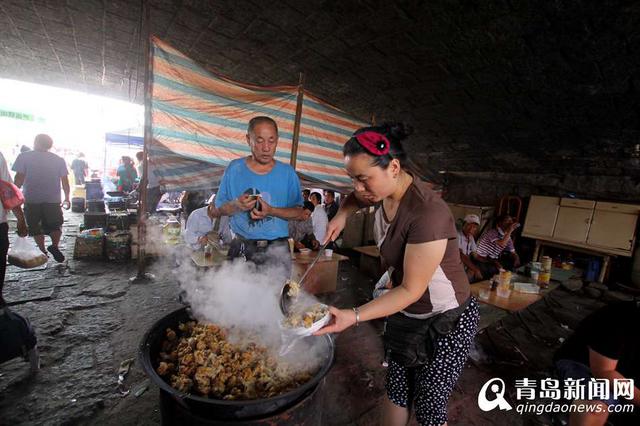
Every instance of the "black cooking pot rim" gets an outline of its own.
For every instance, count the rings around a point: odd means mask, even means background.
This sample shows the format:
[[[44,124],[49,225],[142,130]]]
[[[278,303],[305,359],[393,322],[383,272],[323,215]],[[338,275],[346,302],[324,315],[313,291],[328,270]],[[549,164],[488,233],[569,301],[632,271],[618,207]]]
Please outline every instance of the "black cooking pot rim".
[[[332,339],[329,335],[317,336],[320,338],[324,338],[329,346],[329,358],[315,375],[307,382],[294,390],[272,397],[260,399],[236,400],[228,400],[204,397],[188,393],[182,392],[174,388],[168,383],[155,371],[151,358],[151,353],[149,340],[152,332],[158,328],[160,322],[172,316],[179,316],[184,312],[188,317],[187,308],[183,307],[174,311],[155,322],[147,331],[144,335],[139,350],[139,359],[147,375],[163,390],[167,392],[174,397],[192,400],[200,402],[231,406],[242,407],[255,404],[255,405],[268,403],[272,401],[276,401],[298,394],[303,394],[313,387],[317,386],[320,381],[329,371],[332,367],[335,360],[335,354],[334,343]]]

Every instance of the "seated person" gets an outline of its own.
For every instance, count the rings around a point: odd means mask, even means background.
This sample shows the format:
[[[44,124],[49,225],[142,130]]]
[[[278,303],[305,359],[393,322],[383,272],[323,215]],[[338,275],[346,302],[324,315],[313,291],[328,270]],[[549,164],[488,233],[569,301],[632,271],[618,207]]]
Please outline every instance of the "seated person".
[[[335,199],[335,192],[331,190],[324,190],[324,197],[325,201],[324,206],[325,211],[327,214],[328,219],[330,222],[337,213],[339,206]]]
[[[483,278],[488,279],[503,269],[512,271],[520,266],[520,259],[516,252],[511,236],[514,230],[519,227],[519,223],[514,223],[513,219],[507,214],[499,216],[496,220],[496,227],[485,233],[479,240],[476,255],[477,260],[476,264],[482,272]]]
[[[605,425],[609,419],[608,406],[616,406],[622,404],[634,404],[634,414],[615,415],[614,425],[625,424],[640,425],[640,390],[638,386],[640,379],[640,339],[634,326],[640,323],[640,302],[618,302],[604,307],[592,313],[579,324],[574,333],[563,344],[554,356],[555,367],[562,385],[566,379],[582,380],[588,390],[587,384],[592,378],[609,380],[609,398],[591,398],[591,400],[575,400],[574,404],[583,406],[583,411],[593,412],[570,412],[570,425]],[[633,392],[633,399],[618,398],[614,399],[614,379],[633,379],[635,386],[630,386],[629,393]],[[601,404],[602,410],[594,407]],[[595,409],[584,409],[587,405]]]
[[[206,206],[196,209],[189,215],[183,236],[185,243],[189,245],[192,249],[197,250],[201,249],[206,245],[209,240],[209,236],[216,231],[216,221],[211,214],[211,209],[212,203]],[[215,239],[216,242],[220,240],[226,244],[230,242],[231,238],[229,227],[229,216],[223,216],[219,218],[218,228],[218,234]]]
[[[475,263],[473,259],[476,255],[477,247],[475,240],[480,224],[480,220],[478,216],[474,214],[470,214],[465,216],[462,228],[458,233],[458,241],[461,260],[464,265],[469,281],[472,282],[478,281],[484,279],[481,271]]]
[[[180,197],[180,204],[184,217],[188,218],[192,212],[199,208],[204,207],[208,205],[208,201],[211,197],[211,191],[184,191]]]
[[[303,248],[308,248],[316,250],[320,247],[320,244],[316,238],[313,231],[313,225],[311,215],[315,207],[310,201],[305,201],[303,205],[303,220],[289,220],[289,237],[294,240],[294,245],[296,250]]]

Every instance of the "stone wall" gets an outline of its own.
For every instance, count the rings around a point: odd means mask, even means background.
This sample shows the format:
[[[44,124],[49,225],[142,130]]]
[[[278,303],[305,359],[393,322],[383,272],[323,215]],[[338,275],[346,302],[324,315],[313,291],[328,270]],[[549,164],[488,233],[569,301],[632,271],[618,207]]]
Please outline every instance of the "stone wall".
[[[528,197],[532,195],[564,196],[573,195],[578,198],[636,203],[640,202],[640,178],[626,175],[615,176],[607,175],[566,175],[562,176],[553,174],[479,173],[470,172],[447,175],[447,182],[445,199],[450,202],[478,205],[494,206],[502,195],[517,195],[521,197]]]

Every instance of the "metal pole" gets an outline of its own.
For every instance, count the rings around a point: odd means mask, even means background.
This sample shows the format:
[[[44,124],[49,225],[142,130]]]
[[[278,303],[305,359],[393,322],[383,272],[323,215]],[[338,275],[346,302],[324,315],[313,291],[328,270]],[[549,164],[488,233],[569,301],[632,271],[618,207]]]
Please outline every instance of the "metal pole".
[[[304,82],[304,75],[301,71],[299,78],[298,92],[296,110],[292,142],[291,155],[290,163],[295,171],[296,166],[297,154],[299,139],[300,126],[302,110],[303,102],[304,90],[303,86]]]
[[[144,14],[143,18],[145,51],[144,100],[144,115],[145,119],[144,128],[143,161],[143,172],[139,187],[138,226],[138,272],[135,278],[138,280],[144,280],[149,278],[145,273],[146,216],[148,173],[148,155],[152,137],[152,126],[151,105],[153,81],[153,55],[151,43],[150,24],[150,7],[149,0],[144,0],[143,6]]]
[[[106,171],[107,163],[107,146],[108,142],[107,141],[107,137],[105,133],[104,155],[103,168],[103,178],[107,176],[107,169]]]

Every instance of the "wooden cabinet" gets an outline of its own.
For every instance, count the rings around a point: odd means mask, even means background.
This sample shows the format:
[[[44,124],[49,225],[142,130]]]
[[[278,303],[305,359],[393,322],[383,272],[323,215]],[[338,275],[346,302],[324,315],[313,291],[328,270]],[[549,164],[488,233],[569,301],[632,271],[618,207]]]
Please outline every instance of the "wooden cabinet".
[[[596,206],[593,217],[587,243],[594,246],[615,249],[627,250],[631,251],[634,243],[636,223],[640,209],[638,206],[608,203],[602,203],[598,202]]]
[[[624,204],[575,199],[536,196],[532,196],[529,205],[523,231],[524,236],[546,241],[566,244],[615,255],[631,256],[635,241],[635,233],[637,220],[640,213],[640,206]]]
[[[560,201],[560,197],[532,196],[529,205],[526,219],[523,230],[524,234],[534,235],[541,237],[552,237],[556,222]]]
[[[585,243],[587,240],[591,221],[593,214],[593,206],[590,208],[581,207],[578,203],[568,206],[561,203],[553,235],[555,239],[574,242]]]

